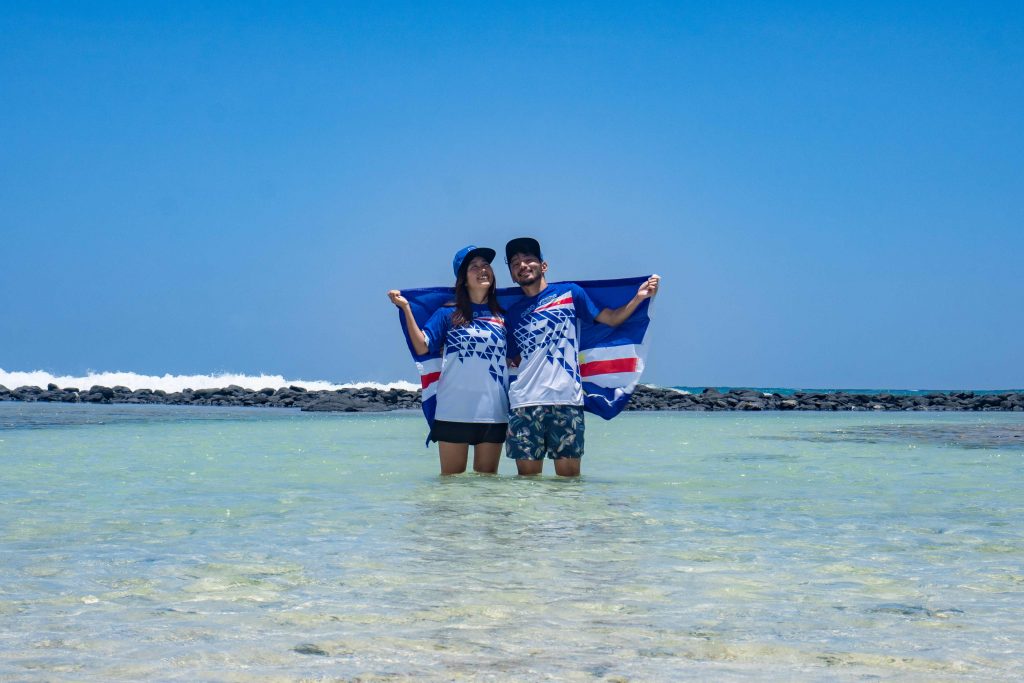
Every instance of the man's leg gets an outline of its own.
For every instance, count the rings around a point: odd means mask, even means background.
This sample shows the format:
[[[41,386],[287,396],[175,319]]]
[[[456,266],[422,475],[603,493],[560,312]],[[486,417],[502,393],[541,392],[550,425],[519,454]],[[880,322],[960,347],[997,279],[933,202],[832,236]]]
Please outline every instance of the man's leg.
[[[499,464],[502,447],[502,443],[492,443],[485,442],[474,445],[474,457],[473,468],[475,472],[493,474],[497,473]]]
[[[573,406],[555,406],[552,410],[548,432],[549,448],[553,453],[556,474],[565,477],[579,477],[581,472],[581,460],[584,448],[584,431],[585,425],[582,407]]]
[[[446,475],[456,474],[465,472],[467,466],[469,445],[465,443],[455,443],[438,441],[440,458],[441,474]]]
[[[565,477],[576,477],[580,476],[581,468],[581,458],[559,458],[554,460],[555,473],[560,476]]]
[[[537,475],[542,473],[544,461],[542,460],[530,460],[520,459],[516,461],[519,476]]]
[[[516,461],[518,474],[522,476],[529,475],[536,475],[542,473],[544,459],[546,451],[542,426],[541,416],[543,407],[514,408],[510,413],[506,443],[506,455]]]

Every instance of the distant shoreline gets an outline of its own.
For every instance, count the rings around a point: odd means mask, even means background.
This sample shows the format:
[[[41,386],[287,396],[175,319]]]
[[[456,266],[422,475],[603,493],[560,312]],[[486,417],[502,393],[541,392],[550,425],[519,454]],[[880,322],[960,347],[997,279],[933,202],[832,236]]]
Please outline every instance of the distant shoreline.
[[[850,393],[842,391],[828,391],[780,393],[751,389],[734,389],[724,392],[712,387],[695,392],[639,384],[625,410],[634,411],[981,411],[1024,412],[1024,391],[986,392],[965,391],[916,393]],[[420,391],[398,388],[351,387],[332,390],[308,390],[300,386],[292,386],[254,390],[235,385],[222,388],[187,389],[175,392],[94,385],[87,389],[50,384],[45,388],[25,385],[12,390],[0,384],[0,401],[103,404],[130,404],[296,408],[313,412],[383,412],[402,409],[414,409],[420,407]]]

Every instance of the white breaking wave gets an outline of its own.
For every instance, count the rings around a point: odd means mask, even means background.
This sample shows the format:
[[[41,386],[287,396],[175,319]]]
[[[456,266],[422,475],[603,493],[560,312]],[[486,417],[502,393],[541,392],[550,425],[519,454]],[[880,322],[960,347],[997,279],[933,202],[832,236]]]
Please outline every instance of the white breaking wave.
[[[44,371],[10,372],[0,369],[0,384],[11,390],[25,385],[46,388],[50,383],[62,388],[72,387],[84,390],[96,385],[109,387],[124,386],[132,390],[141,389],[161,390],[171,393],[181,391],[186,388],[197,389],[222,388],[233,385],[253,390],[298,386],[311,391],[335,390],[345,388],[369,388],[386,390],[394,388],[415,391],[421,387],[408,381],[398,381],[386,383],[369,381],[338,383],[321,380],[286,379],[281,375],[250,375],[226,373],[203,375],[144,375],[132,372],[90,372],[84,376],[56,375]]]
[[[688,390],[675,387],[664,387],[660,385],[651,384],[645,383],[640,383],[643,385],[652,388],[659,389],[667,391],[671,391],[677,393],[685,395],[691,395],[692,392]]]

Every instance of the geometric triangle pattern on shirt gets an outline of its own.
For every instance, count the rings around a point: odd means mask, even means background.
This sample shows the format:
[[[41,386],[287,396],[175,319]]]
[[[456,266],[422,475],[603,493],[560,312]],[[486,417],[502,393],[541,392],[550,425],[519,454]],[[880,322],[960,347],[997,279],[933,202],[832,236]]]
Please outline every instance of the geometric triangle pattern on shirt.
[[[579,350],[576,341],[576,319],[575,310],[571,299],[566,303],[539,311],[534,311],[527,315],[529,322],[520,326],[513,332],[524,363],[535,353],[541,352],[549,362],[562,368],[575,381],[579,381],[578,356]]]
[[[470,325],[452,327],[447,331],[444,354],[446,358],[453,355],[461,363],[470,358],[475,357],[488,361],[488,372],[492,379],[499,384],[504,385],[504,368],[506,361],[506,333],[503,323],[491,317],[485,319],[475,318]]]

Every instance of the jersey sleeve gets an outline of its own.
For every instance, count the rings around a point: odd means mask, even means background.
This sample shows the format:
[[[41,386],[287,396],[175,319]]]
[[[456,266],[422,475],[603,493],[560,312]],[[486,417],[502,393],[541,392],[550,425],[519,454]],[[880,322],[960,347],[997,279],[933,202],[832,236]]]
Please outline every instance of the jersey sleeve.
[[[514,310],[510,310],[505,313],[504,322],[506,337],[506,358],[510,359],[514,359],[522,354],[516,343],[514,331],[515,327],[518,324],[519,316]]]
[[[429,353],[439,353],[444,344],[447,333],[451,325],[451,318],[455,308],[445,306],[434,312],[422,328],[425,334]]]
[[[601,309],[599,309],[583,288],[573,284],[571,287],[576,314],[579,319],[588,323],[593,323],[597,316],[601,313]]]

